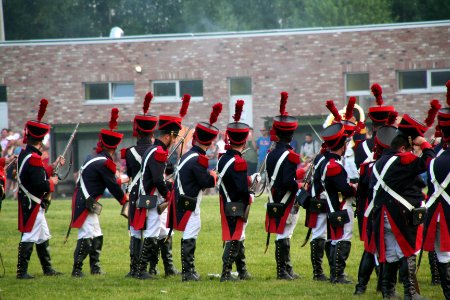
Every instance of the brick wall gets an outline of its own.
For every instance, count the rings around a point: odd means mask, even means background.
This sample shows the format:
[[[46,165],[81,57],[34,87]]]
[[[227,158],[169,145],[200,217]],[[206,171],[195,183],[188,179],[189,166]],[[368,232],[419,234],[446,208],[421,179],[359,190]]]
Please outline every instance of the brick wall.
[[[140,112],[143,97],[150,87],[150,80],[185,79],[203,79],[204,101],[192,103],[185,122],[188,124],[207,119],[212,104],[219,100],[227,104],[229,97],[227,77],[248,76],[252,78],[254,127],[261,127],[265,116],[272,116],[278,111],[279,95],[280,91],[288,91],[290,95],[287,109],[291,115],[312,115],[328,113],[324,105],[325,100],[334,99],[338,106],[343,106],[345,94],[344,72],[370,72],[370,83],[378,82],[382,85],[386,104],[394,104],[400,112],[406,112],[422,120],[431,98],[445,99],[444,93],[434,94],[396,94],[396,70],[440,68],[450,68],[450,24],[437,26],[401,28],[388,28],[377,30],[326,30],[319,32],[302,31],[276,34],[222,37],[157,39],[150,37],[107,42],[94,39],[90,42],[44,43],[0,44],[0,83],[8,86],[9,126],[15,130],[22,128],[26,119],[35,117],[39,99],[45,97],[50,100],[49,110],[44,120],[54,124],[108,121],[111,105],[85,105],[83,82],[112,81],[135,81],[135,105],[116,105],[121,111],[120,120],[132,120],[135,113]],[[151,113],[178,113],[179,103],[160,104],[153,103],[151,107]],[[228,104],[224,106],[224,117],[219,119],[219,126],[224,127],[228,120]],[[140,74],[135,72],[134,64],[140,64],[143,70]]]

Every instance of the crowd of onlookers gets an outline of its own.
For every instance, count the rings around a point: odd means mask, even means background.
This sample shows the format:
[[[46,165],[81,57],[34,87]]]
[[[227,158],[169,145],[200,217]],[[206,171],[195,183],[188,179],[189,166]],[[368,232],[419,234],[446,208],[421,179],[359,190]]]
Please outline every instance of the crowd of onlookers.
[[[23,135],[19,133],[13,131],[7,128],[3,128],[1,131],[1,138],[0,142],[1,150],[1,157],[5,157],[7,158],[15,155],[18,156],[24,146],[23,141]],[[17,199],[17,191],[18,187],[17,180],[17,166],[15,160],[6,170],[7,181],[6,182],[5,193],[7,198],[12,198]],[[47,150],[43,150],[42,156],[44,160],[48,160],[48,147]],[[44,145],[48,145],[48,135],[44,140]]]

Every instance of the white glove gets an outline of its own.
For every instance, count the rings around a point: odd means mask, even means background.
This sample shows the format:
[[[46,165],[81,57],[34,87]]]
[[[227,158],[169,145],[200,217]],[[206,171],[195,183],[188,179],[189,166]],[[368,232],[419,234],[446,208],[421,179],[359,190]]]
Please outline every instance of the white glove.
[[[261,177],[260,173],[255,173],[250,176],[252,184],[254,181],[255,183],[259,183],[261,179]]]

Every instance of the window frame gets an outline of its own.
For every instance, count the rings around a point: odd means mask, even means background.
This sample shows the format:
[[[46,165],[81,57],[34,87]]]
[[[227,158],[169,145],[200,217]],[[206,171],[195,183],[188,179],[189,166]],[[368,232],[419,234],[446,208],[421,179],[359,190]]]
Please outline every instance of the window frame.
[[[95,84],[107,84],[108,86],[108,92],[109,98],[107,99],[84,99],[84,104],[90,105],[91,104],[95,105],[96,104],[127,104],[134,103],[135,101],[135,91],[132,97],[113,97],[113,86],[116,84],[127,84],[132,85],[135,90],[135,83],[132,81],[112,81],[110,82],[83,82],[84,91],[86,96],[86,85]]]
[[[175,83],[175,92],[176,92],[175,96],[154,96],[153,101],[155,103],[168,103],[179,102],[183,95],[180,94],[180,81],[202,81],[202,95],[203,93],[203,79],[181,79],[177,80],[152,80],[150,83],[150,88],[155,95],[154,90],[155,92],[154,84],[157,83]],[[199,102],[203,101],[204,97],[204,96],[198,97],[200,96],[192,96],[191,94],[191,102]]]
[[[348,72],[344,73],[344,78],[345,82],[344,83],[345,89],[345,93],[347,97],[354,96],[366,96],[371,95],[370,90],[370,73],[368,72]],[[347,90],[348,76],[346,76],[350,74],[353,74],[351,75],[358,74],[368,74],[369,77],[368,80],[369,85],[367,90],[363,90],[349,91]]]
[[[433,93],[439,93],[446,92],[446,88],[445,85],[439,86],[432,86],[431,83],[431,74],[435,72],[450,72],[450,69],[415,69],[411,70],[397,70],[396,73],[397,90],[396,94],[410,94]],[[402,72],[416,72],[418,71],[422,71],[426,72],[426,88],[408,89],[400,89],[399,86],[400,76],[398,75]]]

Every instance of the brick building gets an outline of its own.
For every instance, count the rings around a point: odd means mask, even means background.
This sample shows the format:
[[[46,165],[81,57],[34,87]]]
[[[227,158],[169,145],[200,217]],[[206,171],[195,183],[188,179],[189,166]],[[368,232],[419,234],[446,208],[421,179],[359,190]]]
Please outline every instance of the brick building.
[[[333,99],[339,107],[343,106],[347,96],[356,95],[360,105],[364,108],[375,103],[369,92],[369,85],[377,81],[382,85],[386,104],[394,104],[399,111],[424,119],[430,98],[445,99],[444,83],[450,78],[450,21],[434,22],[346,27],[223,33],[136,36],[110,39],[106,38],[18,41],[0,43],[0,102],[1,124],[20,131],[26,119],[35,117],[39,99],[45,97],[51,102],[45,120],[53,125],[54,152],[60,152],[75,123],[82,122],[76,143],[77,155],[75,163],[78,167],[95,144],[99,130],[109,118],[110,109],[115,106],[120,109],[119,130],[127,134],[124,145],[131,144],[131,121],[135,113],[141,112],[143,96],[151,89],[156,96],[150,108],[151,113],[178,113],[181,94],[191,93],[194,97],[184,124],[189,125],[208,118],[211,105],[220,99],[224,104],[224,111],[218,125],[223,129],[231,117],[229,109],[238,98],[246,99],[245,121],[260,129],[267,117],[277,114],[279,106],[279,92],[289,91],[288,112],[299,117],[298,140],[304,132],[310,131],[308,122],[319,128],[328,112],[324,106],[324,100]]]

